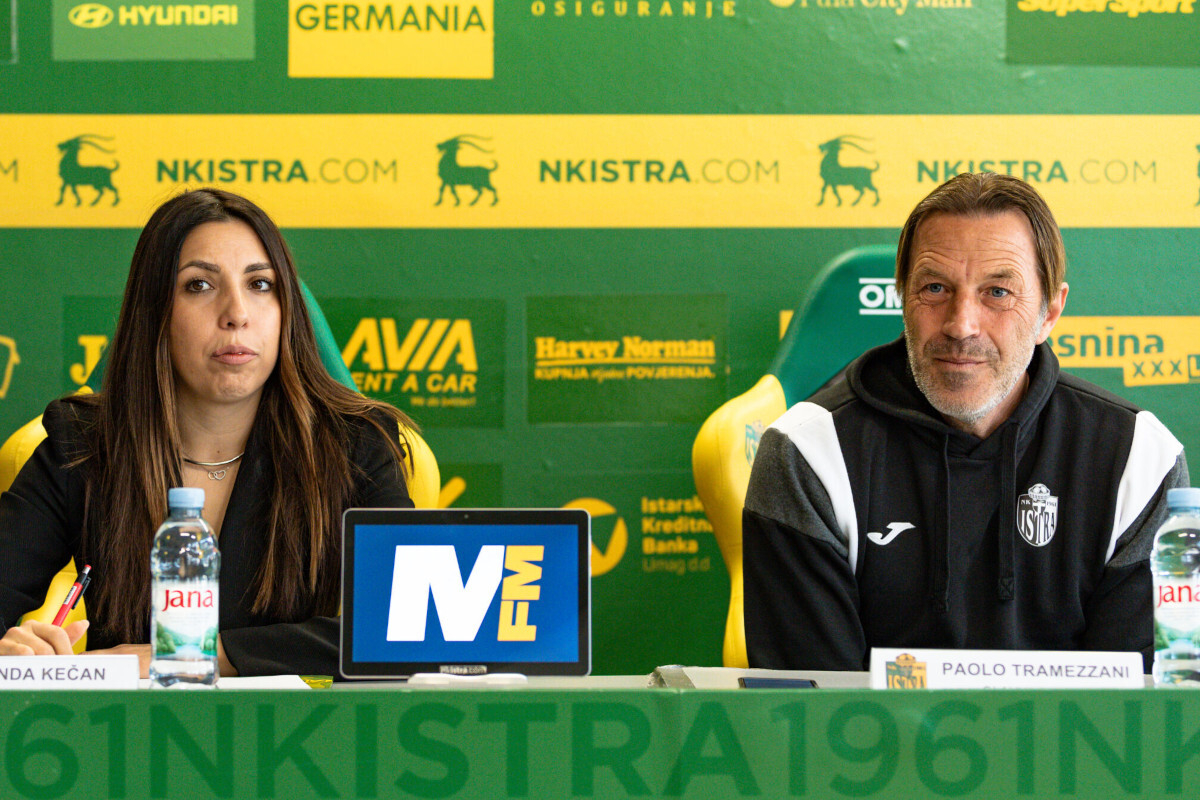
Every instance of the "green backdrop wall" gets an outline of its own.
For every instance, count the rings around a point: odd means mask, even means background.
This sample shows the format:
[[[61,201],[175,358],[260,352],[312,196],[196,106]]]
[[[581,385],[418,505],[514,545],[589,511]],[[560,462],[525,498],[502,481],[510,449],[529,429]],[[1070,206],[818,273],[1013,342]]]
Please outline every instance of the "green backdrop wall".
[[[1199,447],[1200,305],[1196,298],[1200,211],[1200,97],[1192,6],[1111,1],[1101,12],[1076,12],[1063,0],[718,0],[375,3],[240,2],[188,4],[2,0],[0,4],[0,432],[7,434],[79,382],[108,339],[137,232],[154,206],[184,186],[212,183],[257,199],[284,227],[305,279],[326,308],[345,358],[366,392],[392,401],[420,421],[442,467],[445,500],[459,506],[583,506],[595,520],[595,669],[601,673],[644,672],[661,663],[718,664],[728,581],[690,478],[690,443],[708,411],[752,385],[769,364],[786,313],[822,264],[855,245],[893,243],[907,210],[937,183],[962,169],[1008,171],[1042,189],[1065,229],[1072,292],[1055,347],[1065,365],[1158,413],[1194,454]],[[865,295],[847,305],[846,326],[877,299]]]

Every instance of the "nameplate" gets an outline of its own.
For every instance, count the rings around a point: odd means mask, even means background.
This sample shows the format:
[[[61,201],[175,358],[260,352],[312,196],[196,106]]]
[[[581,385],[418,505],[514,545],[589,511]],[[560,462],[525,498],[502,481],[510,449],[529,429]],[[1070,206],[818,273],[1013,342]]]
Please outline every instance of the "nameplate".
[[[1144,684],[1142,655],[1137,652],[976,650],[872,648],[870,664],[870,687],[877,689],[893,688],[966,689],[989,688],[1044,689],[1142,688]]]
[[[0,657],[0,690],[38,690],[137,689],[139,685],[139,658],[135,655],[98,655],[94,656],[18,656]]]

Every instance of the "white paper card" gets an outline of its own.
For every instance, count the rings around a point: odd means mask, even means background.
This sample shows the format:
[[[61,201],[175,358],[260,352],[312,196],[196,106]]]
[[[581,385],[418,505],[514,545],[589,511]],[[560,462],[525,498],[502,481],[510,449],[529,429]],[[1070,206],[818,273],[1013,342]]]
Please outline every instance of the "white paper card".
[[[0,689],[38,690],[137,689],[139,685],[139,661],[137,655],[97,655],[93,656],[16,656],[0,657]]]
[[[218,681],[218,688],[228,690],[310,690],[310,686],[299,675],[285,674],[279,675],[240,677],[221,677]]]
[[[1034,689],[1095,688],[1142,688],[1144,684],[1142,655],[1134,652],[979,650],[872,648],[870,665],[870,686],[875,689],[898,688],[961,689],[994,688]]]

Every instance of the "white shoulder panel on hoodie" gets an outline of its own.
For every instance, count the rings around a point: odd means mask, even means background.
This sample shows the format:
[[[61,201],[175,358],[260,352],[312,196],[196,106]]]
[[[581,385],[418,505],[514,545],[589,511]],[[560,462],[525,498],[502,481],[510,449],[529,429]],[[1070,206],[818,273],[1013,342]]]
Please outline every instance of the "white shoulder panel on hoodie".
[[[831,413],[825,408],[811,402],[801,402],[794,405],[770,426],[788,437],[796,447],[825,488],[829,496],[839,528],[847,543],[848,561],[853,570],[857,570],[858,541],[857,518],[848,473]]]
[[[1175,464],[1184,447],[1157,418],[1153,413],[1143,410],[1136,414],[1134,434],[1129,455],[1118,488],[1114,524],[1106,556],[1106,564],[1112,558],[1118,539],[1140,515],[1157,492],[1163,480]]]

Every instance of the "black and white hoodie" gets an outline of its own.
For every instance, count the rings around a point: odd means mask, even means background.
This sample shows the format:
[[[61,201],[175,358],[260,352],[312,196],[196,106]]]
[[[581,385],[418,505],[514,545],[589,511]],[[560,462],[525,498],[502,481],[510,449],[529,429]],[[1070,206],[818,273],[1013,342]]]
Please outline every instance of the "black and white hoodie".
[[[746,640],[750,666],[783,669],[863,670],[873,646],[947,648],[1142,651],[1149,671],[1153,637],[1152,590],[1148,559],[1156,529],[1166,517],[1166,488],[1188,485],[1183,447],[1153,414],[1060,370],[1056,357],[1045,343],[1035,348],[1026,397],[999,428],[983,440],[950,427],[915,386],[902,339],[865,353],[813,397],[792,407],[763,434],[752,471],[743,518]]]

